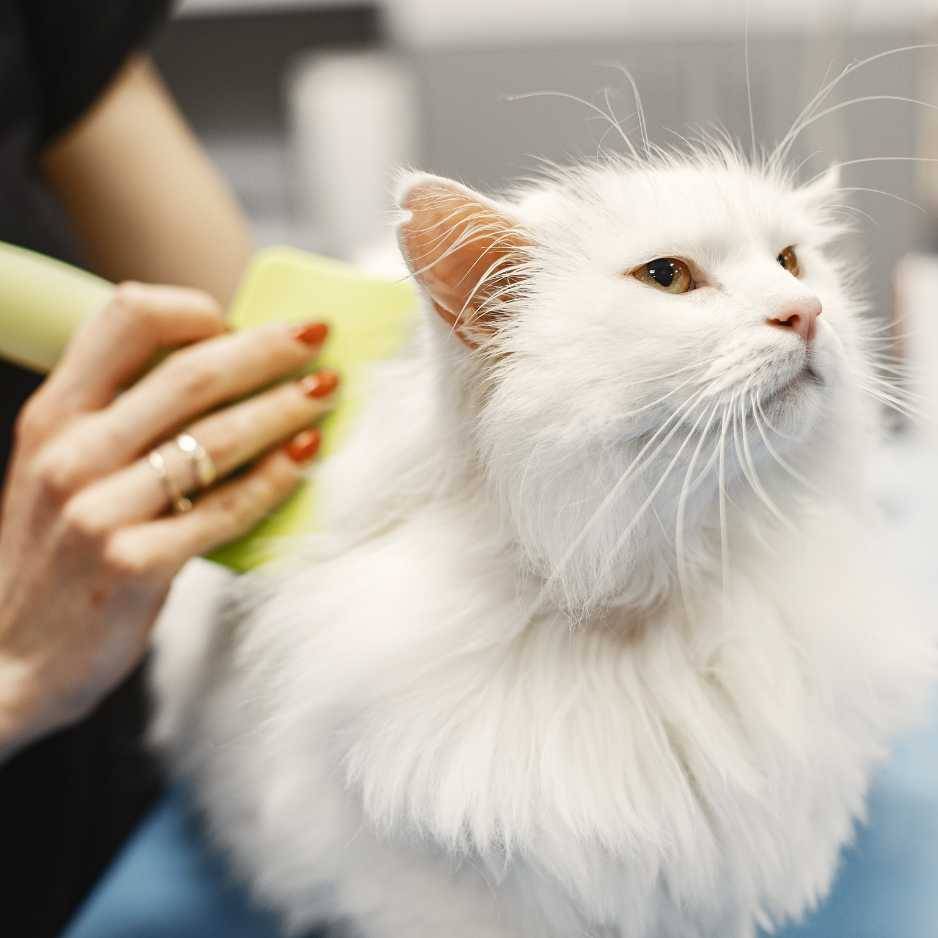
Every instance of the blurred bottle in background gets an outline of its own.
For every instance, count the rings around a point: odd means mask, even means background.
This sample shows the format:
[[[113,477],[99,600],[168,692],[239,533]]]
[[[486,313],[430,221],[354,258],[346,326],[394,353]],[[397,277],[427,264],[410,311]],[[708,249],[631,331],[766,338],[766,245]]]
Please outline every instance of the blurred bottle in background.
[[[291,158],[296,199],[293,208],[299,230],[316,230],[321,251],[340,258],[354,261],[373,269],[401,270],[394,248],[392,227],[388,224],[393,208],[394,177],[401,166],[413,166],[416,158],[416,98],[413,78],[406,63],[392,53],[375,50],[317,53],[296,60],[286,79]]]

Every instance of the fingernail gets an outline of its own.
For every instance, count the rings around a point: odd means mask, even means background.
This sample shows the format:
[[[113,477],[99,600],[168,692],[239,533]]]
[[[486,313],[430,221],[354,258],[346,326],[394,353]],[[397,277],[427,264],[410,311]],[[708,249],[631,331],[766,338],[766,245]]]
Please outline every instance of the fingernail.
[[[336,372],[329,370],[324,370],[307,376],[299,381],[301,390],[308,398],[323,398],[334,392],[339,383],[339,377]]]
[[[319,429],[313,428],[298,433],[285,447],[287,454],[294,462],[299,463],[307,462],[313,458],[318,450],[321,442],[321,433]]]
[[[325,340],[329,332],[329,328],[327,324],[322,322],[315,322],[306,324],[295,328],[292,333],[293,338],[298,341],[310,346],[314,346],[322,344]]]

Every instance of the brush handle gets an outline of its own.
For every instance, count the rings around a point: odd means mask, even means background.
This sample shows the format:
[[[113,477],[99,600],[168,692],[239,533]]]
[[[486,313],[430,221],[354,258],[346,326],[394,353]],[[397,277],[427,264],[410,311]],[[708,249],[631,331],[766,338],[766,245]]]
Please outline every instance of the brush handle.
[[[112,295],[113,286],[105,280],[66,264],[25,249],[0,243],[0,357],[43,373],[48,372],[60,358],[69,339],[83,320],[103,307]]]

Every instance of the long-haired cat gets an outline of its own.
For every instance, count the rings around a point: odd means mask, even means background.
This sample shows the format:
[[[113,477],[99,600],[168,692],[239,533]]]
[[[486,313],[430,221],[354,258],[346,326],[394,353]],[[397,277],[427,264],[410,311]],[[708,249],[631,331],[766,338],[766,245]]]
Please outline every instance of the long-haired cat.
[[[193,663],[184,634],[168,635],[158,675],[166,698],[162,727],[220,843],[259,896],[297,930],[328,919],[365,938],[742,938],[802,914],[826,894],[889,736],[916,715],[935,665],[935,635],[877,546],[877,519],[868,494],[867,463],[876,432],[873,401],[867,398],[869,333],[851,291],[852,272],[830,252],[840,233],[835,173],[800,187],[775,159],[752,163],[727,146],[709,142],[682,152],[611,158],[561,173],[496,201],[442,178],[409,174],[400,186],[402,252],[423,292],[426,312],[408,353],[375,369],[368,405],[353,438],[316,476],[327,525],[287,566],[241,579],[207,654]]]

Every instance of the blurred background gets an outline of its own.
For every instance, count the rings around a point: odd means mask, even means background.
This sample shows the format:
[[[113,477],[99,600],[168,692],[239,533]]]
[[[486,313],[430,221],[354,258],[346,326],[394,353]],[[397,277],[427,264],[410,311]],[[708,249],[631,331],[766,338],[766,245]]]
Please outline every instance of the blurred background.
[[[618,118],[628,127],[634,111],[630,88],[614,65],[628,66],[639,86],[653,139],[665,144],[691,125],[719,123],[740,139],[749,141],[743,36],[748,15],[753,106],[758,140],[769,145],[779,139],[824,80],[856,58],[938,37],[938,8],[924,0],[771,3],[741,0],[673,0],[666,4],[645,0],[386,0],[368,3],[333,0],[183,0],[157,47],[157,59],[188,117],[236,189],[252,218],[259,243],[285,242],[356,259],[372,250],[386,231],[390,172],[404,162],[493,190],[534,169],[538,156],[563,161],[594,154],[599,143],[616,146],[606,124],[581,104],[550,95],[511,101],[510,96],[549,90],[573,94],[602,105],[606,88]],[[881,189],[930,209],[927,214],[890,196],[858,190],[849,194],[851,203],[869,214],[861,242],[869,247],[869,281],[877,308],[885,312],[892,306],[892,274],[899,256],[938,244],[938,231],[930,212],[938,195],[938,169],[899,160],[847,167],[843,186]],[[923,107],[887,100],[848,107],[807,128],[792,156],[806,159],[806,178],[830,162],[874,156],[938,156],[938,114]],[[938,100],[938,48],[895,55],[871,64],[843,82],[831,101],[876,94]]]

